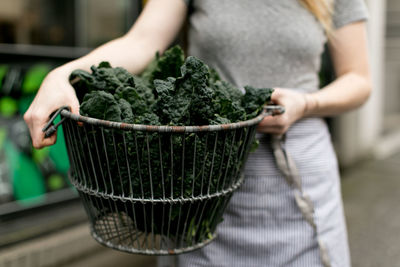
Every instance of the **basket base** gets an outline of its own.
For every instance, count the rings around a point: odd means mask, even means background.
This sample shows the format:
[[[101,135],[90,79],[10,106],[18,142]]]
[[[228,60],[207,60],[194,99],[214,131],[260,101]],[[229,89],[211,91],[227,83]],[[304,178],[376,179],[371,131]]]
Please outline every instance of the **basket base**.
[[[106,241],[98,235],[96,233],[91,224],[90,229],[91,235],[97,242],[106,247],[114,249],[119,251],[133,254],[152,255],[158,256],[173,255],[180,254],[193,251],[201,248],[205,246],[214,240],[217,236],[217,234],[213,234],[207,239],[202,242],[194,244],[195,245],[182,248],[166,249],[139,249],[129,246],[117,245],[110,241]]]

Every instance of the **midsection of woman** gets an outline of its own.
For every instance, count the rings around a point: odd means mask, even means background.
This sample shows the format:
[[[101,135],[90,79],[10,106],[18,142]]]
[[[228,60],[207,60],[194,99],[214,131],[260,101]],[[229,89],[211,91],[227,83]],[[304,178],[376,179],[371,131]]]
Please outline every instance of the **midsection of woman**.
[[[319,89],[319,79],[320,57],[327,39],[323,28],[316,18],[297,0],[254,0],[250,1],[232,0],[195,0],[190,18],[188,55],[197,56],[219,71],[222,77],[240,87],[244,86],[289,88],[303,93],[312,93]],[[225,214],[223,223],[219,226],[217,239],[204,249],[178,257],[179,266],[322,266],[317,241],[312,229],[303,218],[295,202],[293,191],[277,168],[271,148],[269,134],[257,133],[260,144],[257,150],[250,154],[244,170],[245,178],[244,185],[234,194]],[[323,119],[312,116],[295,122],[286,133],[286,149],[296,163],[302,180],[303,187],[314,203],[318,231],[328,248],[332,266],[350,266],[347,241],[340,192],[340,184],[336,158],[327,127]],[[364,9],[360,8],[353,16],[354,20],[365,19]],[[352,0],[350,6],[359,6],[360,2]],[[343,3],[348,0],[338,0]],[[344,5],[338,3],[339,8]]]
[[[319,82],[318,72],[320,67],[320,60],[326,38],[322,27],[313,15],[296,0],[275,1],[271,0],[240,1],[234,0],[203,0],[193,2],[194,13],[190,17],[189,46],[189,54],[197,56],[219,71],[223,77],[241,88],[246,85],[251,85],[257,87],[272,87],[289,88],[302,92],[313,92],[318,90]],[[302,173],[314,172],[321,168],[325,170],[327,164],[334,168],[336,166],[332,151],[329,134],[323,120],[319,118],[308,118],[299,121],[290,127],[287,136],[288,149],[299,164],[299,168]],[[266,158],[272,158],[272,152],[268,148],[267,141],[262,141],[259,150],[250,156],[246,169],[246,174],[257,175],[276,175],[276,170]],[[263,140],[263,134],[258,134],[258,138]],[[324,157],[326,162],[321,162]]]

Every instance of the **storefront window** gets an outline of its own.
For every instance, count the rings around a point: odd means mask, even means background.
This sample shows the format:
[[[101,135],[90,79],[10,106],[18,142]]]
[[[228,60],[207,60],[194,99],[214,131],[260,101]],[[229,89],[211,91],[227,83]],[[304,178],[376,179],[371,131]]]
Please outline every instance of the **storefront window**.
[[[137,15],[140,5],[140,1],[122,0],[108,1],[110,0],[60,0],[56,1],[50,0],[14,0],[12,1],[2,1],[0,12],[0,43],[61,46],[71,46],[94,47],[113,38],[123,35],[131,25]]]

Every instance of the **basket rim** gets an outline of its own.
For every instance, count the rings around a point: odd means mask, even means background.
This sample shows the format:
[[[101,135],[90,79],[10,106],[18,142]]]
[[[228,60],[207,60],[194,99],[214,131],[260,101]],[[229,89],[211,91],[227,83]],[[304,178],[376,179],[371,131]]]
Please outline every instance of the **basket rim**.
[[[123,130],[129,130],[151,132],[176,132],[181,133],[190,132],[202,132],[215,131],[232,130],[252,126],[257,124],[266,116],[274,114],[273,110],[267,110],[268,105],[264,107],[264,108],[260,114],[254,118],[249,120],[226,124],[213,125],[191,126],[170,126],[164,125],[160,126],[152,125],[132,124],[120,122],[109,121],[80,115],[71,113],[68,109],[63,109],[61,112],[61,116],[78,122],[85,123],[92,125],[118,129]]]
[[[136,203],[134,202],[157,204],[155,203],[168,204],[175,204],[179,203],[181,204],[185,203],[209,200],[209,199],[216,198],[230,194],[236,191],[243,183],[245,178],[243,174],[240,175],[237,181],[229,186],[228,188],[219,190],[217,192],[201,195],[182,197],[177,197],[173,198],[169,197],[162,197],[158,198],[150,197],[149,198],[128,196],[120,195],[114,195],[114,192],[102,192],[97,189],[90,188],[86,185],[78,181],[70,171],[68,176],[72,184],[79,192],[94,196],[99,198],[106,199],[118,200],[124,202],[129,202]]]

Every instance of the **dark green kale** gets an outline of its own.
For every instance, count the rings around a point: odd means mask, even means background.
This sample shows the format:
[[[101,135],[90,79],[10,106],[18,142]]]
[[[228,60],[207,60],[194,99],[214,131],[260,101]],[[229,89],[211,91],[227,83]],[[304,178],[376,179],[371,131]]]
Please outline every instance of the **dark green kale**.
[[[135,118],[132,111],[132,108],[129,102],[126,100],[122,98],[118,100],[118,104],[120,108],[121,112],[121,121],[125,123],[129,123],[131,124],[135,123]]]
[[[212,101],[215,95],[214,91],[209,87],[209,80],[210,72],[208,67],[200,60],[194,57],[190,56],[186,60],[181,69],[182,78],[178,79],[179,84],[186,93],[190,95],[191,101],[189,109],[190,119],[189,123],[192,125],[204,125],[209,124],[211,120],[217,112],[212,105]]]
[[[166,80],[155,80],[154,82],[155,90],[157,94],[157,102],[155,108],[156,113],[160,115],[160,120],[162,124],[169,125],[180,125],[180,122],[187,122],[189,115],[188,108],[189,110],[190,100],[189,96],[177,88],[175,84],[177,79],[171,77]]]
[[[257,116],[261,111],[266,102],[269,100],[272,94],[273,90],[269,88],[256,88],[249,86],[245,86],[245,90],[246,92],[242,99],[241,100],[241,104],[245,111],[248,115],[246,115],[250,118]]]
[[[185,59],[183,51],[179,46],[175,46],[170,49],[166,51],[161,57],[157,51],[155,58],[143,72],[141,75],[144,80],[148,82],[148,86],[152,87],[152,81],[159,79],[165,79],[169,77],[179,77],[181,73],[180,69],[183,64]]]
[[[177,78],[170,77],[165,80],[154,80],[154,85],[157,98],[155,106],[155,111],[161,117],[161,122],[167,125],[204,125],[209,124],[210,119],[214,116],[214,110],[212,107],[212,101],[214,94],[213,90],[208,85],[209,71],[206,65],[198,59],[194,57],[188,57],[181,68],[181,76]]]
[[[131,74],[126,70],[120,67],[112,68],[108,62],[101,62],[98,67],[92,66],[91,68],[92,74],[82,70],[76,70],[71,73],[70,78],[71,81],[75,81],[74,83],[74,87],[77,91],[81,90],[86,92],[97,91],[99,90],[108,92],[113,94],[117,88],[123,88],[127,86],[134,86],[134,80]]]
[[[104,91],[92,91],[84,96],[83,102],[80,107],[80,113],[85,116],[96,118],[104,120],[117,121],[121,121],[121,109],[119,103],[115,99],[112,94],[108,93]]]
[[[144,102],[151,108],[152,106],[155,102],[155,98],[153,88],[146,85],[148,82],[143,78],[135,76],[133,76],[134,84],[135,85],[134,87],[137,92]]]
[[[89,138],[82,138],[83,166],[97,165],[92,168],[85,168],[80,171],[89,180],[89,184],[96,185],[101,192],[108,192],[113,189],[112,193],[142,199],[176,199],[208,195],[227,189],[239,179],[241,170],[248,152],[252,146],[255,127],[219,132],[184,133],[156,133],[140,131],[127,131],[105,128],[100,131],[87,124]],[[174,47],[161,55],[157,54],[154,60],[140,76],[133,75],[121,68],[113,68],[106,61],[91,69],[93,73],[77,70],[71,74],[74,88],[85,94],[81,102],[80,114],[90,117],[119,122],[149,125],[196,125],[225,124],[247,120],[256,117],[262,110],[263,106],[270,98],[273,89],[246,87],[244,95],[237,87],[221,79],[217,72],[195,57],[184,58],[183,51],[178,47]],[[200,222],[195,209],[191,209],[189,204],[171,206],[169,212],[171,217],[159,218],[152,226],[150,218],[136,216],[136,228],[143,232],[152,230],[157,234],[166,233],[168,225],[172,226],[170,238],[193,238],[197,243],[213,232],[221,217],[214,217],[215,209],[222,209],[225,204],[219,202],[218,198],[209,202]],[[126,207],[129,203],[117,202],[117,209],[135,219],[134,211],[138,214],[162,214],[165,204],[160,204]],[[189,223],[186,230],[178,229],[184,219]]]
[[[140,115],[151,112],[150,111],[150,107],[143,98],[143,97],[140,96],[135,88],[129,86],[129,87],[122,88],[118,88],[113,96],[118,99],[123,99],[127,101],[131,106],[132,112],[136,115]]]
[[[226,82],[216,81],[213,85],[213,89],[216,95],[216,96],[213,100],[213,104],[214,108],[219,112],[215,114],[215,118],[226,118],[230,122],[244,121],[247,118],[245,110],[241,105],[241,99],[243,95],[240,90],[232,86]],[[220,119],[216,120],[217,124]]]

